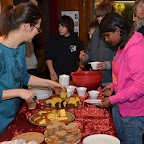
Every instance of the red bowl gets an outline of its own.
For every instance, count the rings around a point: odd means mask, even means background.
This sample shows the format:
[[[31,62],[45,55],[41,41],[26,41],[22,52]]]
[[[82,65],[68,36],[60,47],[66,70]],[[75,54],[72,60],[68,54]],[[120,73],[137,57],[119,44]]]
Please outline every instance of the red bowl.
[[[98,88],[100,85],[102,78],[102,74],[101,72],[93,71],[81,71],[77,72],[72,72],[71,77],[72,75],[72,81],[75,86],[80,87],[86,87],[88,91],[91,90],[93,90],[98,89]]]

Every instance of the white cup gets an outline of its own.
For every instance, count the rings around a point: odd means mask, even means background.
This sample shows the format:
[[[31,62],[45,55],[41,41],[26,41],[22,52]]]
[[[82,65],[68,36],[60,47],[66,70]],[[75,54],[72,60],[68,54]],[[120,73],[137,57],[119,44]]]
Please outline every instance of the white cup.
[[[68,75],[62,74],[64,75],[60,75],[59,78],[59,83],[63,86],[68,86],[70,81],[70,76]]]
[[[78,96],[84,96],[86,92],[87,88],[85,87],[77,87],[76,90],[77,88]]]
[[[92,90],[88,92],[89,95],[91,99],[97,99],[98,96],[100,92],[96,90]]]
[[[97,65],[102,62],[89,62],[89,65],[90,63],[93,70],[97,70]]]
[[[67,95],[68,99],[73,93],[73,90],[71,89],[67,89]]]
[[[72,91],[72,95],[73,94],[76,88],[76,86],[70,85],[65,87],[67,88],[67,91]]]

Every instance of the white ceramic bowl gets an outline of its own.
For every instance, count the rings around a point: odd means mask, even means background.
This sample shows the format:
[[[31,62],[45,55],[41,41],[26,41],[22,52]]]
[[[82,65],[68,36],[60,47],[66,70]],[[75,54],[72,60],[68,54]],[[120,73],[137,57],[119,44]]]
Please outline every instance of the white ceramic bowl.
[[[93,70],[97,70],[97,65],[102,62],[89,62],[89,65],[90,63]]]
[[[76,89],[78,93],[78,96],[84,96],[86,92],[87,88],[85,87],[77,87]]]
[[[91,135],[85,138],[84,137],[83,144],[120,144],[120,140],[117,138],[113,136],[104,134],[93,134],[95,135]]]
[[[92,90],[88,92],[89,95],[91,99],[97,99],[98,96],[100,92],[96,90]]]

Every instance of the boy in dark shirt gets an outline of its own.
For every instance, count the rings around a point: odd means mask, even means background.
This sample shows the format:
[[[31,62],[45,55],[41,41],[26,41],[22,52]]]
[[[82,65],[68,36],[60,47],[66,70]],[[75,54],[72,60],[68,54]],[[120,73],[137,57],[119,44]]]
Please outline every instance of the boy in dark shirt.
[[[51,38],[49,42],[48,47],[46,50],[46,63],[50,72],[50,76],[51,80],[53,80],[57,81],[59,75],[64,74],[70,75],[72,71],[77,71],[79,66],[79,55],[81,50],[82,52],[83,48],[83,44],[82,42],[74,32],[74,23],[71,17],[63,15],[59,20],[59,25],[58,31],[59,29],[59,34]]]

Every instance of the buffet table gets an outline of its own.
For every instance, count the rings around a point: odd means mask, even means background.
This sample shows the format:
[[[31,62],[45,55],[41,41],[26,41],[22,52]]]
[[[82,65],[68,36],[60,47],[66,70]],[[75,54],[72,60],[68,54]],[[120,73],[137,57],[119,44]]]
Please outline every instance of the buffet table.
[[[110,109],[101,109],[96,107],[96,106],[85,103],[83,105],[77,108],[72,108],[66,111],[73,113],[75,117],[75,122],[81,130],[82,136],[81,142],[78,143],[81,144],[84,137],[94,134],[106,134],[116,136],[116,133],[112,118],[111,111]],[[28,120],[31,115],[37,112],[41,109],[43,109],[47,107],[44,105],[38,104],[36,109],[34,110],[28,110],[27,107],[26,102],[21,108],[13,122],[12,122],[0,137],[0,142],[4,141],[8,141],[10,140],[17,135],[26,132],[39,132],[43,134],[45,130],[45,127],[39,126],[34,125],[29,122],[29,120]],[[43,144],[45,143],[44,141]]]

